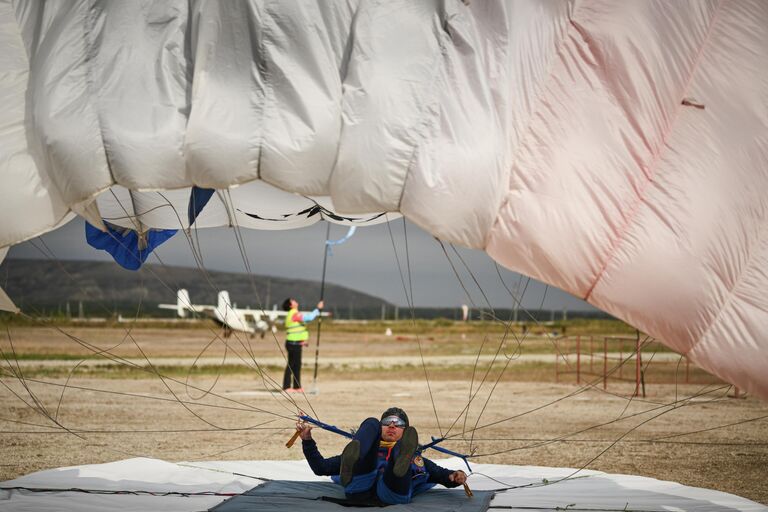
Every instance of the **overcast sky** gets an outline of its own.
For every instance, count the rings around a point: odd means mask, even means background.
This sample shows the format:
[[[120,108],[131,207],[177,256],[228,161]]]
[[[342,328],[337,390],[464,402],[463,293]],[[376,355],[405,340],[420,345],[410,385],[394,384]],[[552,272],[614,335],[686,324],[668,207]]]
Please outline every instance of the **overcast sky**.
[[[327,264],[327,281],[374,295],[401,306],[407,305],[393,246],[393,238],[403,272],[407,272],[404,231],[402,218],[390,223],[360,228],[348,242],[333,248]],[[408,223],[406,229],[415,306],[452,307],[473,303],[482,308],[486,303],[478,287],[450,247],[446,247],[472,299],[468,299],[438,242],[415,225]],[[316,280],[321,280],[326,223],[320,222],[310,227],[284,231],[242,230],[252,272],[258,274]],[[513,308],[513,301],[503,284],[514,291],[518,285],[521,291],[527,280],[499,266],[502,282],[493,261],[482,251],[457,248],[459,252],[493,307]],[[232,229],[219,228],[197,230],[205,266],[211,270],[245,272],[245,265]],[[42,237],[58,259],[109,260],[109,256],[88,246],[85,240],[83,222],[79,219]],[[528,309],[548,309],[576,311],[595,310],[592,306],[562,291],[531,280],[523,296],[523,306]],[[178,234],[156,250],[166,265],[195,266],[187,239]],[[41,253],[29,242],[11,248],[8,258],[42,258]],[[345,226],[331,225],[331,239],[341,238],[348,232]],[[150,257],[149,263],[158,261]]]

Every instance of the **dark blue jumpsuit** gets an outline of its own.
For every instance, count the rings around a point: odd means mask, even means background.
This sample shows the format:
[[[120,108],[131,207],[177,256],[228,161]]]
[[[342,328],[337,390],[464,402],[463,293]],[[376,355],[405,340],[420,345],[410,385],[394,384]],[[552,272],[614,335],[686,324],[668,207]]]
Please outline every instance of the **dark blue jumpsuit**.
[[[380,446],[381,425],[378,419],[367,418],[354,435],[361,445],[359,462],[355,465],[352,480],[344,489],[347,496],[354,499],[377,498],[382,502],[388,504],[397,504],[410,503],[414,495],[421,493],[439,484],[451,488],[460,485],[449,480],[449,476],[453,471],[439,466],[430,460],[417,455],[413,457],[410,468],[403,477],[396,477],[393,472],[394,463],[400,448],[400,441],[390,448]],[[304,440],[302,444],[304,454],[315,475],[330,476],[335,483],[340,483],[339,476],[341,465],[341,456],[325,458],[321,455],[314,440]]]

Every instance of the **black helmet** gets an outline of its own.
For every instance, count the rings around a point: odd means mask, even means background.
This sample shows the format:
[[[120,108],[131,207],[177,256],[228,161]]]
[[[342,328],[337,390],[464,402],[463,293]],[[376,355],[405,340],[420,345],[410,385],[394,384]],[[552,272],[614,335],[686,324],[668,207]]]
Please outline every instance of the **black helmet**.
[[[385,410],[380,419],[382,420],[387,417],[392,416],[396,416],[403,420],[408,428],[409,424],[409,420],[407,415],[403,409],[396,407],[391,407]]]

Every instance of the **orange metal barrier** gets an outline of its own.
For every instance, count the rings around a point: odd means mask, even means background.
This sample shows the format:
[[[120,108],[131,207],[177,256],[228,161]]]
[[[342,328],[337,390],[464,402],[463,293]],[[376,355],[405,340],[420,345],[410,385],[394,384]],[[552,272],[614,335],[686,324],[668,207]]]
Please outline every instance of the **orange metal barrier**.
[[[617,383],[621,382],[634,384],[633,396],[646,396],[646,384],[650,382],[657,384],[706,384],[722,382],[689,362],[687,358],[670,350],[654,340],[641,339],[639,333],[634,337],[608,336],[578,336],[562,337],[555,340],[556,351],[555,374],[556,382],[567,382],[575,378],[575,384],[590,383],[597,386],[601,380],[603,389],[608,389],[609,382]]]

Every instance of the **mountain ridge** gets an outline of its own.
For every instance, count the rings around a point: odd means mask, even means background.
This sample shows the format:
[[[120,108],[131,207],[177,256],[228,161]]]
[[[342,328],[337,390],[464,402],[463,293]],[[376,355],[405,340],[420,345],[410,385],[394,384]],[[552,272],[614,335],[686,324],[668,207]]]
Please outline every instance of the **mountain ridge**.
[[[62,307],[68,302],[83,302],[91,312],[100,307],[115,312],[133,309],[141,303],[146,314],[161,316],[168,314],[157,309],[157,303],[176,303],[176,291],[181,288],[187,289],[194,304],[216,304],[218,291],[227,290],[233,304],[270,309],[276,304],[279,309],[284,299],[290,296],[296,298],[303,307],[310,308],[319,300],[321,285],[319,281],[218,271],[203,270],[195,268],[147,264],[137,271],[126,270],[111,262],[71,260],[48,260],[9,258],[0,265],[0,284],[19,307],[49,308]],[[387,301],[378,297],[342,286],[326,282],[324,297],[328,307],[380,308],[383,304],[392,307]]]

